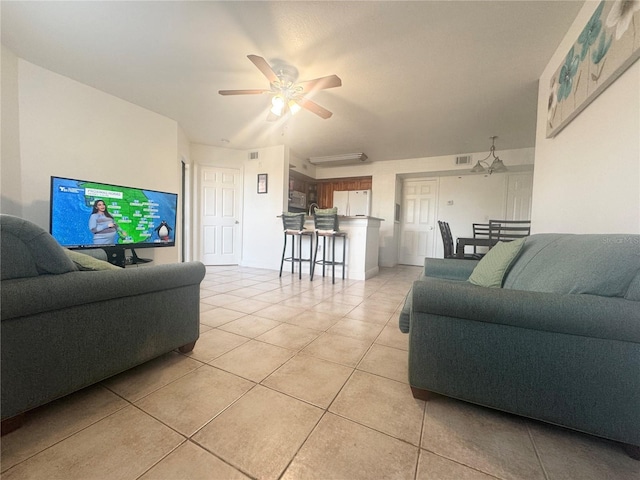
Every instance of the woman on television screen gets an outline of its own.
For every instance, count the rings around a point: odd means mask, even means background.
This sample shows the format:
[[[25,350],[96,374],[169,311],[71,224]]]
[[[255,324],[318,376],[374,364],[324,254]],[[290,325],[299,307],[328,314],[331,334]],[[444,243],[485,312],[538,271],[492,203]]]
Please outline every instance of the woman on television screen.
[[[108,211],[105,202],[102,200],[96,200],[93,205],[92,213],[89,219],[89,229],[93,234],[94,244],[99,245],[116,245],[117,225],[112,216]]]

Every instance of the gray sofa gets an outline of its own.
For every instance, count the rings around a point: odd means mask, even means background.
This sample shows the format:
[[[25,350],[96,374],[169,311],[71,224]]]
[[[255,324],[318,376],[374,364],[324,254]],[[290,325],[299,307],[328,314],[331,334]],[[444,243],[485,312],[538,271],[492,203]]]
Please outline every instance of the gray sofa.
[[[3,431],[17,427],[22,413],[126,370],[175,349],[191,350],[199,336],[199,286],[205,274],[204,265],[195,262],[122,269],[82,254],[65,250],[45,231],[32,223],[13,216],[0,215],[1,245],[1,410]]]
[[[630,456],[640,459],[640,235],[590,235],[540,234],[527,237],[519,254],[507,270],[502,288],[486,288],[467,281],[479,261],[450,259],[426,259],[423,277],[414,283],[400,318],[400,329],[409,335],[409,381],[415,397],[425,399],[435,393],[566,427],[623,443]]]

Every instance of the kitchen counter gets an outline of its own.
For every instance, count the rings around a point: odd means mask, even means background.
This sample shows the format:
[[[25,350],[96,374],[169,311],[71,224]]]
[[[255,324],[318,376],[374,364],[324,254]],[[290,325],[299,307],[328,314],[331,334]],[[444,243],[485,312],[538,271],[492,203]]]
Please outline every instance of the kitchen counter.
[[[346,258],[347,256],[346,278],[358,280],[365,280],[378,274],[379,270],[378,262],[379,250],[379,234],[380,224],[384,219],[368,216],[339,216],[339,230],[347,233]],[[313,216],[306,216],[305,229],[314,230]],[[339,260],[342,253],[341,239],[336,239],[336,256]],[[315,278],[322,276],[321,266],[316,265]],[[318,250],[318,258],[321,258],[322,252]],[[336,268],[336,278],[340,269]],[[329,248],[329,241],[326,246]]]

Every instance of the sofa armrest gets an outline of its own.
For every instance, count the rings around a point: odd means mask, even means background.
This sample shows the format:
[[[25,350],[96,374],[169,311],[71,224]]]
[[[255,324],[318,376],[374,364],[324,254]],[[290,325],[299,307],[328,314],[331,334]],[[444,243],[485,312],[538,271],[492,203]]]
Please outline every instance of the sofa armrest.
[[[91,303],[194,285],[199,285],[205,274],[205,266],[199,262],[188,262],[139,268],[98,271],[89,271],[73,272],[57,275],[41,275],[37,277],[15,279],[3,281],[0,294],[2,303],[1,316],[3,320]]]
[[[454,282],[433,278],[427,278],[422,281],[414,283],[410,323],[421,321],[415,315],[421,313],[460,318],[482,322],[494,323],[529,329],[640,343],[640,308],[637,302],[615,297],[603,297],[580,294],[561,294],[480,287],[466,282]]]
[[[478,260],[456,259],[447,259],[431,258],[425,257],[424,276],[442,278],[451,280],[466,281],[469,277],[478,263]]]
[[[399,328],[402,333],[409,333],[410,325],[410,316],[412,308],[413,302],[413,287],[412,287],[405,298],[404,302],[403,307],[399,315]],[[428,278],[423,276],[420,280],[416,280],[413,285],[424,281]],[[449,282],[456,282],[461,283],[457,280],[441,279],[442,281]]]
[[[426,257],[424,269],[420,281],[424,280],[428,277],[439,278],[447,280],[462,282],[466,281],[469,277],[478,263],[478,260],[456,259],[443,259]],[[409,333],[410,317],[410,313],[412,306],[412,290],[410,290],[407,295],[402,309],[399,315],[399,330],[404,333]]]

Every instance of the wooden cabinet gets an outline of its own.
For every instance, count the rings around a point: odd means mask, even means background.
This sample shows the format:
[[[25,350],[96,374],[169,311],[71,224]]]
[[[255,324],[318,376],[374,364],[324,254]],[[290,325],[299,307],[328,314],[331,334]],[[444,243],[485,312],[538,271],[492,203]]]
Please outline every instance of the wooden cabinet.
[[[322,208],[328,208],[332,207],[333,198],[333,190],[330,183],[325,183],[323,182],[318,184],[318,205]]]
[[[368,176],[369,177],[358,177],[338,179],[324,180],[319,181],[317,185],[317,192],[318,200],[317,202],[321,208],[331,208],[333,205],[333,191],[340,191],[367,190],[372,188],[372,177]]]
[[[331,208],[333,205],[333,191],[340,191],[367,190],[372,188],[372,176],[360,177],[338,178],[321,180],[317,180],[299,173],[291,171],[289,177],[289,194],[294,191],[302,192],[306,194],[307,206],[312,203],[317,203],[320,208]]]
[[[300,178],[290,177],[290,190],[294,191],[303,192],[303,194],[306,190],[306,182]]]
[[[318,184],[316,183],[308,183],[307,186],[307,204],[316,203],[318,203]]]

